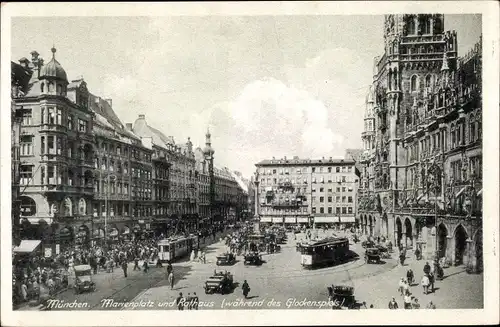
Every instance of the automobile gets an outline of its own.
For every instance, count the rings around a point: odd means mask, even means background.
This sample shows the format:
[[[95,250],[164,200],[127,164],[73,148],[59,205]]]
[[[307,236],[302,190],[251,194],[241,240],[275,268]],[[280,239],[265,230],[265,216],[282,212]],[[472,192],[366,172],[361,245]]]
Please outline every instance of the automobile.
[[[368,263],[374,262],[376,263],[380,263],[381,261],[381,251],[377,248],[367,248],[365,251],[365,262]]]
[[[221,254],[223,255],[218,255],[216,258],[216,265],[231,265],[235,263],[236,262],[236,258],[233,253],[228,252],[226,253]]]
[[[204,290],[205,288],[205,294],[216,294],[214,293],[226,294],[233,290],[233,277],[230,272],[221,272],[217,273],[215,270],[213,277],[212,275],[205,283]]]
[[[327,287],[328,292],[329,296],[329,300],[333,302],[332,309],[351,309],[355,308],[356,304],[354,293],[354,287],[343,285],[332,285],[331,287]]]
[[[75,281],[74,288],[75,294],[79,294],[85,291],[95,291],[96,286],[92,279],[91,270],[91,265],[78,265],[74,267],[75,277]]]
[[[250,252],[244,256],[244,265],[261,265],[263,262],[262,257],[259,253],[255,252]]]

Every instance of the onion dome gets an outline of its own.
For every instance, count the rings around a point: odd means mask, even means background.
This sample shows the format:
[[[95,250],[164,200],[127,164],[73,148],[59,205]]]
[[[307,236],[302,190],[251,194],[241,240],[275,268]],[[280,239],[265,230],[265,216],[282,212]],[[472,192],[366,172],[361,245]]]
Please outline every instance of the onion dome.
[[[51,50],[52,54],[52,58],[50,62],[43,66],[40,72],[39,80],[40,79],[46,78],[53,79],[58,79],[63,81],[68,82],[67,77],[67,75],[65,71],[59,62],[55,59],[55,54],[56,50],[53,46]]]
[[[206,145],[203,150],[204,155],[207,156],[212,156],[214,153],[215,152],[211,146],[211,135],[209,129],[207,129],[206,138]]]

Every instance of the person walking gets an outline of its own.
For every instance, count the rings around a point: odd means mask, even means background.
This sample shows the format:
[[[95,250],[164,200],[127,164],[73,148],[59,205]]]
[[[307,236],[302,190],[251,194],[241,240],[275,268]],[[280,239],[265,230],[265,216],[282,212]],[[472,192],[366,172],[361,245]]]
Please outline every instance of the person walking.
[[[435,281],[435,276],[433,272],[431,272],[428,277],[429,279],[429,287],[432,293],[434,293],[435,289],[434,285]]]
[[[423,293],[427,295],[428,293],[428,288],[430,283],[429,278],[427,274],[426,274],[422,277],[421,284],[423,288]]]
[[[121,265],[122,268],[124,273],[124,277],[127,278],[127,273],[128,265],[126,260],[124,259],[123,258]]]
[[[431,301],[430,301],[427,306],[426,309],[436,309],[436,308],[435,304]]]
[[[402,297],[404,295],[405,285],[405,281],[403,277],[402,277],[399,282],[398,286],[398,290],[400,293]]]
[[[134,258],[134,266],[133,270],[135,271],[137,268],[137,270],[141,270],[139,266],[139,259],[137,255],[135,255]]]
[[[174,282],[174,276],[173,271],[169,271],[171,272],[168,275],[168,282],[171,288],[172,291],[173,289],[175,280]]]
[[[420,303],[418,302],[418,298],[415,297],[413,300],[412,307],[412,309],[420,309]]]
[[[428,275],[430,273],[431,269],[431,268],[428,262],[426,262],[423,269],[424,274]]]
[[[394,297],[391,298],[393,299],[389,302],[388,307],[390,309],[398,309],[398,305]]]
[[[194,310],[198,310],[199,299],[195,291],[193,294],[193,308]]]
[[[167,276],[173,271],[173,267],[171,263],[169,262],[171,261],[168,261],[166,269],[167,271]]]
[[[248,297],[248,295],[250,291],[250,288],[248,283],[247,280],[244,280],[244,282],[242,286],[243,294],[246,300]]]
[[[144,261],[143,265],[144,271],[144,273],[147,273],[149,269],[148,260],[148,258],[145,258]]]
[[[412,270],[413,269],[409,269],[407,272],[407,279],[408,283],[410,286],[413,285],[414,279],[414,274]]]
[[[412,309],[411,301],[412,302],[411,294],[410,292],[406,292],[404,298],[404,309]]]
[[[179,296],[176,299],[176,304],[178,308],[178,310],[183,310],[184,308],[184,301],[182,291],[180,294],[179,292]]]

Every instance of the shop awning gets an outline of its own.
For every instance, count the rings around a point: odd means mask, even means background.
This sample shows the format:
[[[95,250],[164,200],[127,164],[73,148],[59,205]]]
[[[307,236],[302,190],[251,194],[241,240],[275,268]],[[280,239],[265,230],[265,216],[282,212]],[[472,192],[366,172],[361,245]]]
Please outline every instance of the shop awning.
[[[355,217],[353,216],[349,216],[351,217],[341,217],[340,220],[341,223],[354,223],[355,221]]]
[[[260,220],[260,222],[272,222],[272,218],[270,217],[261,217]]]
[[[314,218],[314,223],[338,223],[339,221],[339,217],[331,216],[317,216],[315,217]]]
[[[307,223],[309,222],[309,218],[307,217],[297,217],[297,223]]]
[[[31,253],[33,252],[40,246],[41,242],[40,240],[22,240],[19,246],[15,247],[13,250],[14,253]]]
[[[296,222],[296,217],[285,217],[284,222],[286,223],[290,223],[295,224]]]
[[[272,217],[272,222],[275,223],[283,223],[283,217]]]

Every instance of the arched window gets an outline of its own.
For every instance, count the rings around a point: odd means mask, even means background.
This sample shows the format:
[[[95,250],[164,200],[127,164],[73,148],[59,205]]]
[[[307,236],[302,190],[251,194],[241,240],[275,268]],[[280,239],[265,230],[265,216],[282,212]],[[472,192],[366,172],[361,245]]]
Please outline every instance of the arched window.
[[[481,116],[478,115],[476,118],[476,123],[477,129],[476,127],[477,133],[477,138],[479,141],[482,137],[482,123]]]
[[[476,133],[475,118],[473,114],[471,114],[469,118],[469,143],[471,143],[475,141],[476,139]]]
[[[428,89],[429,88],[431,87],[432,79],[431,75],[427,75],[425,81],[425,85]]]
[[[457,146],[461,144],[461,134],[462,124],[457,123],[455,131],[456,133],[456,144]]]
[[[414,74],[411,78],[411,92],[416,92],[418,87],[418,82],[416,74],[415,76]]]
[[[81,198],[79,201],[78,210],[79,208],[79,214],[82,215],[86,215],[86,203],[85,199]]]
[[[26,196],[23,196],[19,198],[21,202],[20,205],[20,215],[25,217],[28,216],[32,216],[36,214],[36,202],[30,197]]]
[[[455,133],[455,126],[453,123],[450,128],[451,134],[451,148],[455,148],[456,143],[454,142],[456,142]]]
[[[423,34],[430,34],[431,32],[431,19],[429,18],[425,18],[423,22],[422,31]]]
[[[73,212],[72,211],[73,207],[72,206],[72,202],[70,198],[66,198],[64,201],[64,208],[63,213],[64,211],[64,216],[73,216]]]
[[[416,26],[414,17],[410,17],[408,20],[408,35],[411,35],[416,34]]]

